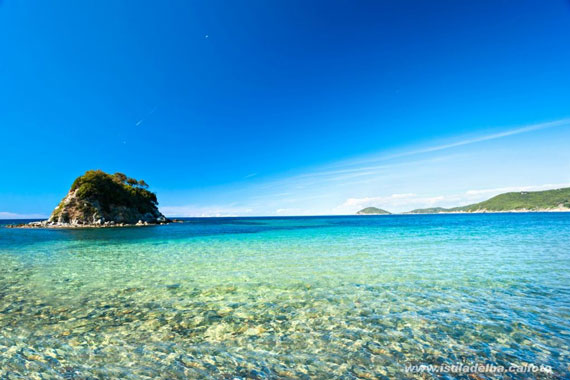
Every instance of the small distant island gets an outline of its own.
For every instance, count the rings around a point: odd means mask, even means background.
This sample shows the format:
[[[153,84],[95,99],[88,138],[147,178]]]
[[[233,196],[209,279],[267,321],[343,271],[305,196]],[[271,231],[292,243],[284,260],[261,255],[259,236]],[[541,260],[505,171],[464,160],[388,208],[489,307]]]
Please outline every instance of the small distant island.
[[[99,170],[90,170],[75,180],[68,193],[55,209],[48,220],[13,226],[17,227],[74,228],[140,226],[162,224],[170,222],[158,209],[158,203],[156,194],[148,190],[148,186],[144,180],[138,180],[128,177],[122,173],[109,174]]]
[[[357,212],[358,215],[390,215],[391,213],[385,210],[379,208],[373,207],[367,207]]]
[[[437,207],[417,209],[405,213],[407,214],[428,214],[451,213],[486,213],[509,212],[566,212],[570,211],[570,188],[559,189],[529,192],[528,191],[504,193],[491,198],[485,201],[469,205],[450,208]],[[374,209],[386,213],[386,211],[373,207],[369,207],[357,212],[358,215],[369,214],[375,214]]]

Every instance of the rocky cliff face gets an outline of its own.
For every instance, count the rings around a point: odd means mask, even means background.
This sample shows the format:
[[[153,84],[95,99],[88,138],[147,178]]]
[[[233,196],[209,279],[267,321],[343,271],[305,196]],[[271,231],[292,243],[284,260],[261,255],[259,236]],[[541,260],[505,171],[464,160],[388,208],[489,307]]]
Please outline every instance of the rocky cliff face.
[[[138,181],[119,173],[111,175],[98,170],[86,172],[83,176],[76,179],[68,193],[56,208],[45,224],[55,226],[108,226],[112,225],[157,224],[169,222],[159,211],[157,199],[155,194],[147,190],[148,185],[143,181]]]

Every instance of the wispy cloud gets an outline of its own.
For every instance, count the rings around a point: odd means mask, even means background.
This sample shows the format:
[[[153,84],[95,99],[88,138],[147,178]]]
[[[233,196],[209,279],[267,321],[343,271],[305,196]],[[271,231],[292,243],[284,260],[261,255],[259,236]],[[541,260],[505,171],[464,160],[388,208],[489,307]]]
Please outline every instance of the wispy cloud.
[[[43,219],[47,218],[47,216],[43,214],[25,214],[9,212],[0,212],[0,219]]]
[[[570,125],[570,118],[553,121],[534,124],[512,129],[509,129],[504,131],[471,138],[467,138],[446,144],[436,145],[424,148],[396,153],[388,155],[383,155],[368,157],[359,161],[352,161],[352,163],[362,163],[365,161],[371,162],[379,160],[387,160],[402,157],[415,155],[439,151],[467,145],[488,141],[539,130]]]
[[[464,206],[472,203],[476,203],[506,192],[529,191],[534,191],[547,190],[570,187],[570,183],[560,183],[558,184],[550,184],[518,186],[470,190],[463,192],[455,193],[444,195],[431,195],[427,194],[421,195],[411,193],[403,194],[394,194],[386,196],[381,196],[354,198],[349,198],[343,203],[335,208],[335,212],[352,214],[361,209],[367,207],[378,207],[392,211],[400,212],[407,211],[418,208]]]
[[[561,183],[557,184],[530,185],[524,186],[517,186],[494,188],[486,189],[468,190],[465,194],[468,196],[482,196],[480,195],[488,196],[492,196],[508,192],[531,191],[535,191],[556,189],[561,188],[570,187],[570,183]]]
[[[230,206],[206,206],[185,205],[181,206],[168,206],[160,207],[160,211],[165,215],[169,217],[226,217],[250,215],[253,211],[251,208]]]
[[[142,118],[138,120],[135,124],[137,127],[141,125],[145,120],[147,118],[153,114],[157,109],[157,106],[155,106]]]
[[[228,187],[226,194],[216,193],[220,203],[208,196],[213,205],[205,206],[176,206],[162,207],[163,212],[170,216],[287,215],[328,214],[351,214],[366,206],[376,206],[392,212],[408,211],[415,208],[459,206],[478,202],[503,192],[525,190],[529,191],[569,186],[561,181],[568,181],[567,171],[570,155],[561,144],[570,124],[570,118],[556,121],[536,124],[473,137],[460,137],[448,143],[433,143],[425,147],[358,157],[304,170],[293,175],[262,178],[256,173],[251,173],[242,178],[256,177],[256,181],[244,181]],[[537,134],[523,138],[509,139],[511,137],[549,129],[553,132]],[[529,177],[544,185],[529,184],[522,186]],[[240,203],[225,203],[226,199],[236,200]],[[497,143],[484,143],[496,139]],[[556,156],[549,154],[556,151]]]
[[[304,213],[306,211],[305,210],[298,208],[281,208],[276,210],[275,209],[275,214],[278,215],[300,215]]]
[[[383,172],[399,166],[406,166],[417,165],[421,163],[440,161],[451,158],[459,153],[443,156],[433,156],[429,158],[423,158],[412,161],[401,160],[415,156],[442,151],[473,144],[479,143],[550,128],[565,126],[570,126],[570,119],[563,119],[555,121],[535,124],[476,137],[460,139],[450,143],[430,146],[418,149],[407,150],[390,154],[375,154],[337,162],[285,179],[290,183],[300,183],[305,186],[322,182],[338,182],[350,180],[359,177],[377,176]]]
[[[395,162],[369,166],[346,168],[335,170],[328,169],[312,171],[296,176],[285,179],[289,184],[294,183],[298,186],[306,187],[324,184],[331,185],[331,182],[349,183],[352,184],[366,182],[366,178],[378,178],[383,174],[398,169],[405,171],[407,167],[415,167],[426,164],[451,160],[458,157],[458,154],[444,156],[425,158],[400,162]]]

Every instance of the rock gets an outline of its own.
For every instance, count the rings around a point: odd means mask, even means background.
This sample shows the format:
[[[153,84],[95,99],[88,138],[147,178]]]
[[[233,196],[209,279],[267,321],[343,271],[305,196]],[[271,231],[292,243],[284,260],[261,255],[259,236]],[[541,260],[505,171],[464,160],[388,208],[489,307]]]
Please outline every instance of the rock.
[[[151,213],[146,213],[143,217],[143,221],[148,222],[152,222],[156,221],[156,216],[155,216]]]
[[[155,194],[147,190],[148,185],[143,181],[137,181],[121,173],[111,175],[99,170],[91,170],[76,179],[68,193],[56,208],[44,226],[72,227],[79,226],[83,227],[143,224],[165,223],[169,220],[161,214],[157,207],[158,202]],[[32,225],[39,227],[40,223]]]

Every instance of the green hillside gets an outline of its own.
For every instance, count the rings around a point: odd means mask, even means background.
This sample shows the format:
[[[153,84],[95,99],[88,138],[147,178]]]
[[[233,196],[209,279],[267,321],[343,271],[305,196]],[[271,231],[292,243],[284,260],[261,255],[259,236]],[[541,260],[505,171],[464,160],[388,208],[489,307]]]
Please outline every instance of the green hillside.
[[[384,215],[391,214],[391,213],[385,210],[379,208],[373,207],[367,207],[357,212],[357,214],[362,215]]]
[[[435,213],[448,212],[448,209],[447,209],[440,207],[434,207],[432,208],[416,209],[408,212],[408,213],[419,214],[430,214]]]
[[[544,210],[562,207],[566,208],[570,208],[570,188],[563,188],[563,189],[529,192],[514,192],[501,194],[482,202],[458,208],[461,211],[467,211],[471,212],[480,210],[497,211],[519,210],[523,209],[530,210]]]
[[[90,170],[74,181],[69,192],[56,208],[48,220],[54,223],[80,225],[90,225],[108,222],[133,224],[139,222],[149,222],[166,221],[165,217],[159,212],[156,194],[147,190],[148,185],[142,180],[138,181],[121,173],[108,174],[100,170]]]
[[[513,192],[501,194],[491,198],[485,201],[470,205],[446,209],[441,207],[411,210],[409,213],[434,213],[457,212],[482,212],[487,211],[491,212],[510,211],[524,210],[535,211],[546,211],[554,209],[568,209],[570,212],[570,187],[560,189],[530,192]]]

